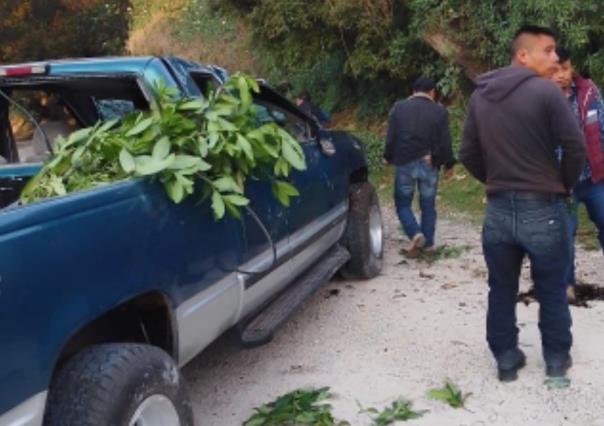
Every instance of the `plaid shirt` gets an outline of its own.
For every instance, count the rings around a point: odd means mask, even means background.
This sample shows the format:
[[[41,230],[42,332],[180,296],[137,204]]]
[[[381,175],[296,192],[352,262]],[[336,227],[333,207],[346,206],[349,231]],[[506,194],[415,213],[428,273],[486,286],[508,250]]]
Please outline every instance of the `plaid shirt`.
[[[596,92],[595,103],[598,116],[602,148],[604,153],[604,103],[600,91],[596,87]],[[577,89],[575,83],[572,81],[569,101],[576,118],[580,123],[580,115],[577,94]],[[586,161],[582,172],[579,181],[584,181],[590,179],[592,175],[588,160]]]

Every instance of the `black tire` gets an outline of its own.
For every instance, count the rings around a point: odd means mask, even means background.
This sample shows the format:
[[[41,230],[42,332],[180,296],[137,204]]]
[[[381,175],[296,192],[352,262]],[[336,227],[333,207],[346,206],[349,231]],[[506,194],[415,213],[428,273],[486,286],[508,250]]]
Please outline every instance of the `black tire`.
[[[141,344],[103,344],[86,348],[68,360],[54,378],[50,389],[44,422],[44,426],[128,426],[137,410],[144,402],[159,398],[164,401],[169,400],[177,414],[181,426],[194,426],[192,410],[188,395],[177,367],[169,355],[157,347]]]
[[[350,279],[369,279],[378,275],[382,269],[383,249],[383,236],[380,206],[376,191],[368,181],[351,185],[348,221],[343,240],[345,246],[351,254],[351,258],[340,271],[343,277]],[[371,225],[372,214],[373,216],[373,227],[379,220],[379,238],[375,234],[373,238],[379,239],[379,245],[375,240],[372,244]]]

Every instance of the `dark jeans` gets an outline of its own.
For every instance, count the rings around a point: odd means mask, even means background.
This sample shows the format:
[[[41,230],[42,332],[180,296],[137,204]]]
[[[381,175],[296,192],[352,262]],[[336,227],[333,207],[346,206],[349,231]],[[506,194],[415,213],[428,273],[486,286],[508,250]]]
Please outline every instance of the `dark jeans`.
[[[424,159],[419,159],[400,166],[396,166],[394,195],[397,214],[404,230],[406,234],[410,239],[418,233],[422,231],[426,239],[425,247],[429,247],[434,245],[434,238],[437,215],[435,206],[438,178],[438,170],[430,165]],[[412,203],[416,186],[419,190],[421,215],[421,225],[418,224],[412,209]]]
[[[575,203],[584,203],[590,220],[594,223],[598,230],[598,239],[603,250],[604,250],[604,182],[592,183],[589,179],[580,183],[573,189],[574,199]],[[574,240],[578,225],[576,208],[569,216],[569,234],[571,241],[572,258],[566,280],[567,284],[576,284],[575,269]]]
[[[531,194],[507,191],[498,195],[489,196],[483,230],[483,249],[489,275],[488,279],[489,289],[487,323],[487,341],[496,358],[507,351],[518,347],[518,329],[516,325],[516,307],[520,273],[524,256],[528,255],[531,265],[531,273],[540,307],[539,312],[539,328],[541,333],[543,352],[546,362],[554,362],[568,355],[572,344],[571,319],[566,293],[565,275],[570,259],[570,248],[566,208],[561,198],[541,199],[527,199]]]

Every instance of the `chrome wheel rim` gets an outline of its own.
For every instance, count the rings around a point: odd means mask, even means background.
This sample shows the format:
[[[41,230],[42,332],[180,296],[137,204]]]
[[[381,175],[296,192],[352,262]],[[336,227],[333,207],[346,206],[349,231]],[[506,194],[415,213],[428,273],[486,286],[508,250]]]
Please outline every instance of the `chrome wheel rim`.
[[[371,250],[372,254],[379,258],[382,254],[383,240],[383,236],[382,221],[380,212],[378,206],[372,206],[370,211],[369,224],[369,231]]]
[[[144,400],[137,409],[129,422],[129,426],[180,426],[179,416],[174,405],[170,399],[162,395],[152,395]]]

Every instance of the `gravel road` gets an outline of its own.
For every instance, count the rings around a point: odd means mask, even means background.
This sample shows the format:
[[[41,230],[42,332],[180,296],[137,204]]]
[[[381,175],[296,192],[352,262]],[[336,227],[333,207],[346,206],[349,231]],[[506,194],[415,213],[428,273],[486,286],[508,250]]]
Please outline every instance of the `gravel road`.
[[[537,303],[519,304],[517,312],[521,329],[520,342],[529,360],[515,383],[500,384],[495,377],[495,366],[484,340],[484,323],[486,308],[486,272],[480,246],[479,227],[452,218],[438,221],[438,243],[464,248],[462,256],[431,263],[403,259],[399,252],[404,242],[391,206],[384,206],[386,244],[385,263],[382,275],[368,282],[334,280],[319,290],[284,326],[270,344],[251,350],[241,350],[225,338],[221,338],[184,368],[184,376],[189,381],[197,423],[202,426],[238,426],[253,413],[253,408],[299,387],[330,386],[335,395],[331,401],[335,417],[354,425],[371,425],[370,419],[359,411],[358,404],[380,408],[400,397],[412,400],[415,408],[430,410],[422,418],[410,422],[416,425],[532,425],[557,425],[604,426],[604,332],[604,302],[589,302],[590,308],[572,307],[575,343],[573,350],[574,364],[570,374],[570,388],[549,390],[544,384],[544,365],[541,359]],[[454,409],[426,397],[426,390],[443,385],[446,378],[452,380],[465,392],[471,393],[464,409]],[[578,278],[586,283],[601,284],[604,276],[602,253],[578,249]],[[527,265],[523,271],[522,288],[529,288],[529,270]]]

